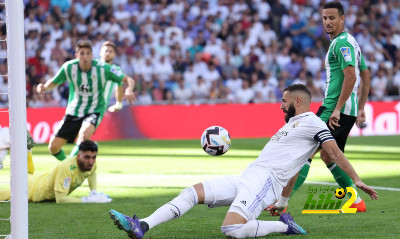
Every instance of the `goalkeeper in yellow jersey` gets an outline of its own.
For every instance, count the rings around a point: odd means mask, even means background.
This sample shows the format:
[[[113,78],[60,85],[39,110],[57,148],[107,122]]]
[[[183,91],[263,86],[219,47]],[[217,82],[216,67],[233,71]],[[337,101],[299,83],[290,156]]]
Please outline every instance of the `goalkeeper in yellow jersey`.
[[[36,175],[28,175],[28,201],[33,202],[39,202],[43,201],[54,200],[58,203],[108,203],[113,200],[107,195],[103,193],[97,193],[96,164],[96,160],[98,149],[97,145],[92,140],[84,140],[79,146],[79,151],[77,156],[69,158],[61,162],[48,174]],[[90,196],[81,198],[73,197],[68,195],[72,192],[84,182],[87,177],[90,189]],[[9,200],[10,198],[10,190],[3,191],[0,191],[0,201]]]

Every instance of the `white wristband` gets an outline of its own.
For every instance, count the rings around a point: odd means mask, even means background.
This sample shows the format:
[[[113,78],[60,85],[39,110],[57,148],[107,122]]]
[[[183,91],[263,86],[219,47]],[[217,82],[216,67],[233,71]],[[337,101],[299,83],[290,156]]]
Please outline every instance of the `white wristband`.
[[[122,102],[118,102],[118,100],[115,104],[115,107],[119,110],[121,110],[123,107],[123,103]]]
[[[281,195],[281,198],[279,199],[277,203],[275,203],[276,208],[283,208],[287,206],[288,204],[289,198],[287,197],[285,197]]]

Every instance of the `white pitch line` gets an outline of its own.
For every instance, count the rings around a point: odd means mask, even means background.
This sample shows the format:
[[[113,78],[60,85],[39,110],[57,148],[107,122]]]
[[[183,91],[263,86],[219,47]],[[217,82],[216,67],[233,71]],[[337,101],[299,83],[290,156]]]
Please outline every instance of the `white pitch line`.
[[[372,186],[368,185],[374,189],[390,191],[399,191],[400,193],[400,188],[383,187],[377,186]],[[322,182],[316,181],[307,181],[304,183],[309,184],[317,184],[328,185],[337,186],[337,183]]]

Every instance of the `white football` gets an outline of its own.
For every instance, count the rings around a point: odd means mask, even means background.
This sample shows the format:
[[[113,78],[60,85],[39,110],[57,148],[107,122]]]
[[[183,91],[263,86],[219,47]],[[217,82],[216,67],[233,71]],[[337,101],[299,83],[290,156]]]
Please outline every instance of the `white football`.
[[[228,132],[225,128],[218,126],[211,126],[204,131],[201,138],[201,144],[204,151],[210,155],[216,156],[221,155],[227,152],[229,149],[231,145],[231,141],[230,136]]]

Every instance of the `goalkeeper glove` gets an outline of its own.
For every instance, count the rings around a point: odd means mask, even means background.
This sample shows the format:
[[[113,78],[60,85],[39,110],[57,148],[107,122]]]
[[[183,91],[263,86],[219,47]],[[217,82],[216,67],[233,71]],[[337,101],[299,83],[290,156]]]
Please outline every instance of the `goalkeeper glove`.
[[[102,192],[98,192],[95,190],[91,190],[90,192],[90,196],[103,195],[107,196],[108,197],[110,196]]]
[[[110,203],[112,200],[108,195],[104,194],[97,194],[92,196],[84,197],[82,199],[82,203]]]

